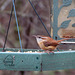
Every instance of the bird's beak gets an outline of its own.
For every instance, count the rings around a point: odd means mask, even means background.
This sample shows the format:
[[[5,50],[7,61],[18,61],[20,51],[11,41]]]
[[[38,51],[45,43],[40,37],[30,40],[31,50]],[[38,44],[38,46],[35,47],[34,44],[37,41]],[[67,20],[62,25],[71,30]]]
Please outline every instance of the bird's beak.
[[[34,37],[38,37],[36,35],[32,35]]]

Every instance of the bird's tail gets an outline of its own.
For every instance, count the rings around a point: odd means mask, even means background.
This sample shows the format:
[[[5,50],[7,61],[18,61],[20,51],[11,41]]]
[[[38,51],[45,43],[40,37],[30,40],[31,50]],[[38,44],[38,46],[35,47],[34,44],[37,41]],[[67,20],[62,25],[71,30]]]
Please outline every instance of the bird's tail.
[[[62,41],[72,39],[70,38],[64,38],[66,39],[57,40],[57,42],[61,42]]]

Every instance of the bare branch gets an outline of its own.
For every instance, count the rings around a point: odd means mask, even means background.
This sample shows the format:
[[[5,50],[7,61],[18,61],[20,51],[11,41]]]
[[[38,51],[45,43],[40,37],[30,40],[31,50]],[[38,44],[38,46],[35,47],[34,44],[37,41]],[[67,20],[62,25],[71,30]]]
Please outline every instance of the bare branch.
[[[17,15],[24,17],[32,17],[32,14],[28,14],[20,12],[17,12]],[[4,12],[0,11],[0,13],[4,14],[2,13],[10,14],[12,12],[10,11],[2,11]],[[14,16],[14,11],[13,14]]]
[[[6,1],[1,7],[1,11],[3,11],[11,1],[12,0],[6,0]]]

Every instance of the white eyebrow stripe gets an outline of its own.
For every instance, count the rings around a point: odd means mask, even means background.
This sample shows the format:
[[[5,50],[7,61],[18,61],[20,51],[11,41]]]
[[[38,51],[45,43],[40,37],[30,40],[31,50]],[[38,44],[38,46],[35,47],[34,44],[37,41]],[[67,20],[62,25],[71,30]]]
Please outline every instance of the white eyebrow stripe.
[[[46,37],[41,37],[44,38],[48,38]]]

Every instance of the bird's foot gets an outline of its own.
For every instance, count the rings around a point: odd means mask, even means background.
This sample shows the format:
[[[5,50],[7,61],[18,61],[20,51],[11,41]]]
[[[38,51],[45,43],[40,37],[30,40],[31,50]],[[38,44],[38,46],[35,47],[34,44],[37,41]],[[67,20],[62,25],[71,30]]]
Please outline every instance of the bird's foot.
[[[46,51],[43,52],[50,54],[50,51],[46,50]]]
[[[49,52],[54,54],[54,51],[51,51]]]
[[[57,48],[57,52],[59,52],[59,48]]]
[[[43,52],[50,54],[51,53],[55,54],[54,53],[54,51],[47,51],[49,50]]]

